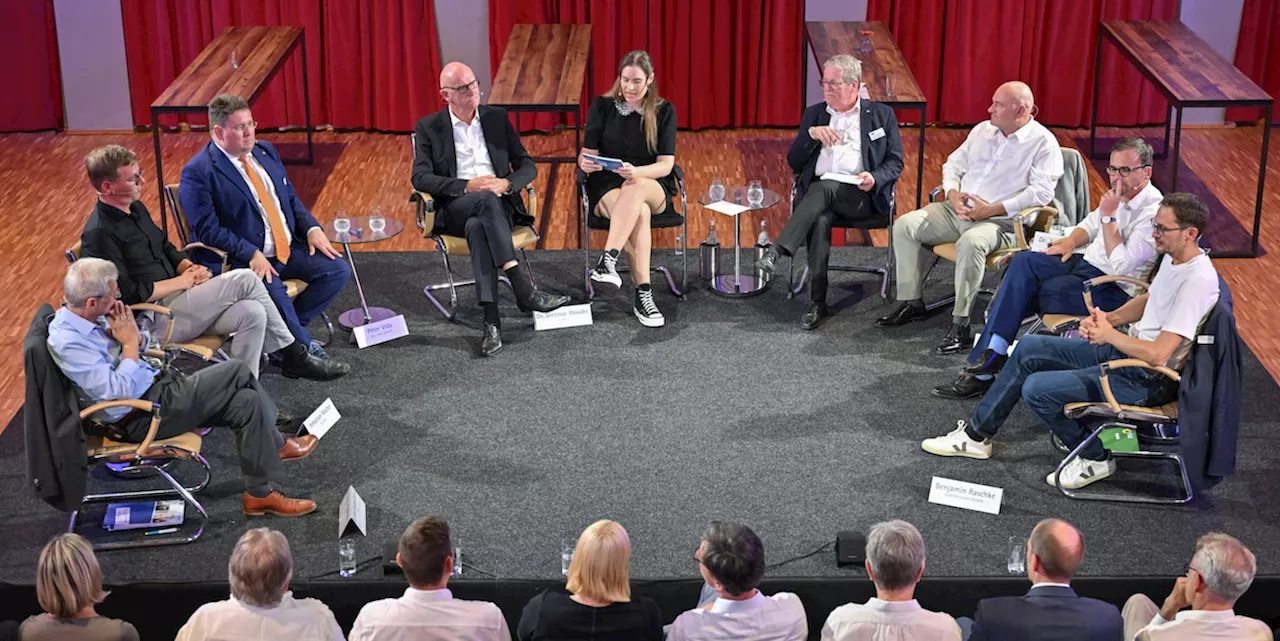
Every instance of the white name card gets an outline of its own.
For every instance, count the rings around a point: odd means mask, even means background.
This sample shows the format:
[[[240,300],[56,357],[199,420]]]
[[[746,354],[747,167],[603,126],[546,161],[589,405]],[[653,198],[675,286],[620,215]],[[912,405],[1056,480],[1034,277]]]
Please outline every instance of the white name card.
[[[551,312],[533,312],[535,330],[539,331],[591,325],[593,324],[593,320],[590,303],[572,305],[565,305]]]
[[[366,535],[366,504],[356,491],[353,486],[349,486],[340,504],[339,510],[338,537],[340,538],[347,534],[350,525],[354,525],[362,535]]]
[[[933,476],[928,502],[933,503],[992,514],[999,514],[1003,491],[999,488]]]
[[[362,348],[383,343],[404,336],[408,334],[406,322],[403,315],[397,315],[381,321],[375,321],[365,325],[356,327],[352,330],[357,342],[358,348]]]
[[[314,435],[318,440],[324,436],[341,417],[330,397],[313,411],[303,422],[303,427],[307,433]]]

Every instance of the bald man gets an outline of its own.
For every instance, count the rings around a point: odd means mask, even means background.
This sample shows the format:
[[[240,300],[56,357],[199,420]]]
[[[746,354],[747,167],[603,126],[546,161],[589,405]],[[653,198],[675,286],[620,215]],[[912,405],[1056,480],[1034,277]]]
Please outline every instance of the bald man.
[[[1079,597],[1069,585],[1082,563],[1085,551],[1085,537],[1073,525],[1058,519],[1044,519],[1036,525],[1027,541],[1026,556],[1026,572],[1033,585],[1026,595],[1019,597],[995,597],[980,601],[973,621],[963,618],[958,621],[969,641],[1121,641],[1124,630],[1120,612],[1114,605],[1095,599]]]
[[[416,125],[416,145],[411,181],[416,190],[430,194],[435,200],[437,212],[433,232],[465,237],[469,248],[477,295],[483,312],[484,332],[480,348],[481,356],[490,356],[502,348],[497,296],[499,274],[504,273],[510,280],[520,311],[551,311],[569,302],[568,296],[547,294],[536,289],[526,267],[517,260],[511,237],[512,227],[534,222],[518,193],[537,176],[534,163],[502,108],[480,105],[479,84],[471,68],[459,62],[451,62],[442,69],[439,90],[448,108],[422,118]]]
[[[927,317],[921,291],[925,266],[933,257],[931,246],[956,243],[955,296],[952,327],[935,350],[937,354],[952,354],[971,349],[973,342],[969,321],[970,310],[985,273],[985,260],[992,251],[1014,245],[1013,216],[1026,208],[1050,204],[1056,185],[1064,170],[1061,151],[1054,134],[1033,119],[1034,98],[1028,85],[1014,80],[997,88],[988,111],[990,119],[974,127],[963,144],[951,154],[943,167],[943,187],[947,198],[900,217],[893,226],[893,246],[896,263],[898,309],[876,321],[879,326],[899,326]]]

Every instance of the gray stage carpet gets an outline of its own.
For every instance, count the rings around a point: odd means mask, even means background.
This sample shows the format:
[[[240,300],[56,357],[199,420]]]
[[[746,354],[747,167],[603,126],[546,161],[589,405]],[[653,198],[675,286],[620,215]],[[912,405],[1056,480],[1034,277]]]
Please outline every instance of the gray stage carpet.
[[[472,292],[464,290],[460,323],[445,322],[419,292],[425,283],[443,280],[440,262],[430,253],[356,255],[370,301],[405,313],[411,334],[394,342],[362,350],[342,342],[331,353],[353,364],[354,374],[330,384],[290,381],[267,369],[262,380],[284,407],[303,414],[331,396],[344,417],[309,459],[288,463],[284,490],[316,498],[319,512],[303,519],[244,518],[239,511],[240,484],[230,434],[218,429],[206,439],[205,452],[216,468],[212,486],[200,495],[212,517],[203,540],[190,547],[102,553],[109,581],[220,579],[233,543],[248,526],[272,526],[287,533],[300,579],[335,571],[338,502],[349,483],[368,501],[368,537],[358,542],[358,558],[372,558],[416,516],[439,513],[449,519],[473,576],[549,578],[559,575],[559,542],[600,517],[620,520],[633,536],[633,577],[696,577],[693,551],[707,520],[740,518],[761,534],[771,563],[806,554],[831,541],[838,530],[864,529],[876,521],[902,517],[920,526],[929,548],[929,576],[1004,575],[1009,536],[1024,535],[1043,516],[1065,517],[1083,528],[1089,543],[1085,575],[1181,575],[1198,535],[1211,530],[1229,531],[1257,551],[1260,575],[1280,569],[1277,424],[1280,390],[1252,354],[1247,355],[1248,398],[1239,440],[1239,472],[1189,507],[1148,507],[1068,500],[1042,480],[1060,458],[1032,414],[1021,407],[1006,425],[990,461],[936,458],[919,450],[919,440],[951,430],[975,405],[932,398],[928,389],[951,378],[962,359],[930,353],[949,322],[949,311],[901,329],[876,328],[872,321],[888,309],[870,275],[833,273],[834,319],[814,333],[798,329],[805,300],[787,300],[779,286],[754,299],[725,301],[692,284],[687,303],[657,295],[669,323],[664,329],[643,329],[630,313],[630,290],[604,294],[594,305],[596,324],[537,334],[505,299],[505,350],[490,360],[477,357],[479,315]],[[65,515],[29,497],[19,421],[0,437],[0,580],[30,582],[38,547],[65,524]],[[993,516],[926,503],[933,475],[1004,487],[1002,514]],[[532,257],[543,287],[581,293],[581,252],[537,252]],[[829,551],[770,570],[770,576],[840,576]],[[837,260],[883,260],[883,250],[836,248]],[[950,291],[949,269],[932,276],[932,297]],[[352,285],[336,305],[343,310],[356,302]],[[89,512],[87,529],[97,529],[101,508]],[[380,576],[375,563],[359,576]],[[1128,474],[1142,485],[1150,475]]]

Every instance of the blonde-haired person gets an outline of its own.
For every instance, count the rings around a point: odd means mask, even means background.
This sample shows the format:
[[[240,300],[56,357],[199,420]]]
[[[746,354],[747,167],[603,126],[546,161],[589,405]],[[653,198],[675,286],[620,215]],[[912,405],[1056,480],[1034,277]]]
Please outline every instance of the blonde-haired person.
[[[619,66],[619,76],[610,90],[593,101],[587,118],[579,166],[587,175],[586,182],[589,210],[595,215],[609,219],[609,230],[604,252],[590,275],[592,281],[621,287],[622,282],[616,268],[620,251],[627,252],[636,289],[633,313],[645,327],[662,327],[666,321],[654,302],[650,283],[651,217],[669,211],[677,188],[674,175],[677,118],[674,106],[659,96],[651,60],[647,52],[635,49],[624,56]],[[598,164],[586,158],[588,154],[623,160],[623,167],[607,172]]]
[[[45,613],[28,618],[20,627],[17,638],[21,641],[137,641],[140,636],[133,625],[124,621],[102,617],[96,613],[95,606],[103,601],[109,593],[103,590],[101,570],[89,541],[74,533],[64,533],[56,536],[45,545],[39,556],[36,575],[37,600]]]
[[[644,597],[632,599],[629,583],[629,561],[631,548],[627,532],[619,523],[609,520],[600,520],[587,527],[578,539],[569,569],[565,590],[548,590],[532,598],[524,609],[517,628],[517,640],[522,641],[568,641],[597,639],[615,641],[649,640],[661,641],[663,637],[661,612],[652,600]]]
[[[343,633],[330,609],[324,603],[312,598],[294,599],[289,588],[293,568],[288,539],[280,532],[265,527],[247,530],[239,539],[230,557],[228,569],[231,596],[228,600],[205,604],[195,611],[176,636],[177,641],[209,641],[222,639],[275,641],[290,640],[323,641],[346,641]]]

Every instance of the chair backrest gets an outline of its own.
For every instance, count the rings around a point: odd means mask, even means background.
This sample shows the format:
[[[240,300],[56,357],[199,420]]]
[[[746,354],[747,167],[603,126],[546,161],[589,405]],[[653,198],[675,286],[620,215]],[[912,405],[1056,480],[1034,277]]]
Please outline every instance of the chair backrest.
[[[1056,224],[1067,227],[1076,225],[1089,214],[1088,176],[1085,162],[1080,152],[1073,148],[1062,147],[1064,173],[1055,187],[1054,205],[1058,212]]]
[[[164,196],[171,214],[182,245],[184,246],[192,242],[192,235],[189,223],[183,212],[178,197],[180,184],[166,184],[163,190]]]

